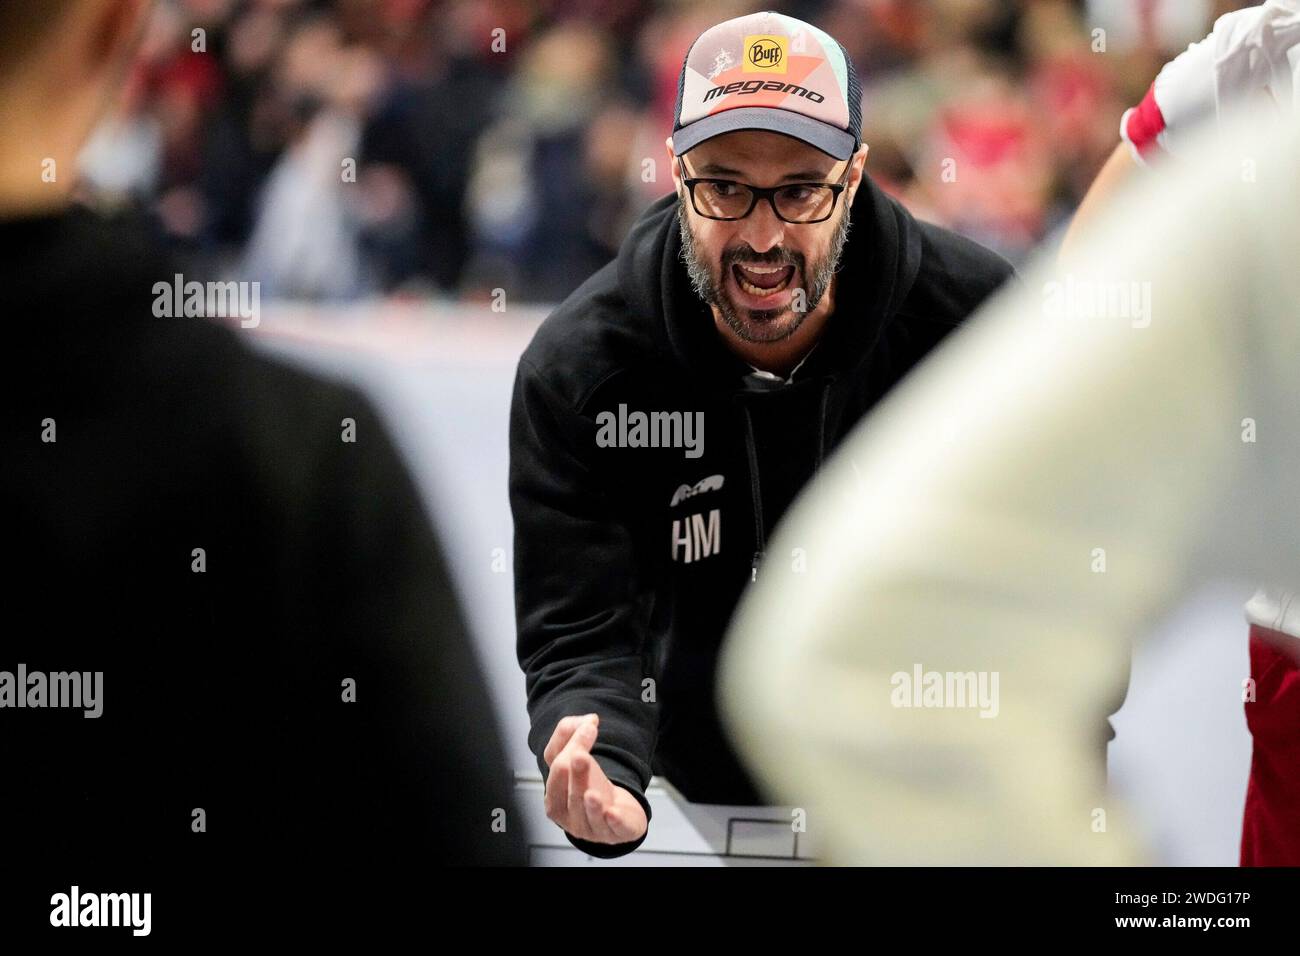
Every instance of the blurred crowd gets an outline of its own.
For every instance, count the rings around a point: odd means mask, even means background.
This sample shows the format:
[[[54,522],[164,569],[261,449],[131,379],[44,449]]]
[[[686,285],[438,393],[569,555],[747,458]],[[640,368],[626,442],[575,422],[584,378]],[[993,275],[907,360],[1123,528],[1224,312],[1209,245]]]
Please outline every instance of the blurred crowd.
[[[261,280],[263,295],[331,301],[378,295],[484,300],[503,287],[514,301],[557,302],[613,256],[626,229],[647,203],[672,189],[666,149],[681,62],[692,39],[715,22],[764,7],[814,22],[846,45],[861,76],[869,174],[918,215],[965,233],[1017,261],[1063,225],[1115,144],[1122,109],[1136,103],[1162,64],[1208,31],[1216,16],[1251,3],[1240,0],[814,0],[753,4],[638,0],[159,0],[127,91],[82,157],[89,201],[142,206],[193,274]]]

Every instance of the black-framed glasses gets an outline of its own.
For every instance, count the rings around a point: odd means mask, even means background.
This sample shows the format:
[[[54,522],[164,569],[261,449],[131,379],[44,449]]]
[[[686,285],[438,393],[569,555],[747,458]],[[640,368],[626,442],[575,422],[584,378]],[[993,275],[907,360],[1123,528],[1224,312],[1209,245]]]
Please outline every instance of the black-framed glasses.
[[[742,220],[750,214],[760,198],[766,198],[777,218],[792,224],[811,224],[825,221],[832,215],[840,193],[845,190],[848,168],[839,183],[823,183],[801,182],[772,187],[759,187],[733,180],[706,178],[683,178],[683,182],[690,193],[693,207],[697,213],[706,218],[725,221]],[[679,159],[683,174],[686,169]]]

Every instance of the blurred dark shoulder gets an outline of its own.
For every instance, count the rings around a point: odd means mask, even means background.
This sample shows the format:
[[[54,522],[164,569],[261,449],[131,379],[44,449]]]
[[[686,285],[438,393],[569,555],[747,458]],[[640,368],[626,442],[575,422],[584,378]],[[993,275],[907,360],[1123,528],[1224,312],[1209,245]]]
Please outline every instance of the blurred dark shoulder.
[[[191,276],[155,238],[148,218],[132,208],[109,215],[74,205],[63,213],[0,221],[0,246],[11,251],[0,263],[0,316],[6,324],[6,373],[2,380],[13,413],[72,420],[93,415],[99,425],[112,424],[114,411],[132,411],[124,429],[149,422],[182,424],[189,436],[208,431],[227,453],[243,448],[245,462],[275,461],[280,471],[301,463],[304,478],[324,479],[303,442],[337,450],[344,419],[374,421],[369,402],[350,386],[298,370],[263,354],[247,341],[257,330],[240,327],[240,319],[177,315],[167,289],[209,277]],[[152,430],[161,442],[166,428]]]
[[[17,243],[0,273],[0,314],[8,324],[2,390],[5,462],[0,481],[14,563],[0,587],[12,634],[1,646],[5,665],[103,674],[107,701],[100,719],[27,710],[0,740],[0,763],[31,768],[24,787],[0,796],[0,819],[25,820],[24,833],[58,856],[120,873],[123,859],[154,875],[182,862],[224,873],[254,851],[283,861],[330,853],[391,860],[416,852],[455,862],[513,862],[523,854],[516,826],[509,840],[481,839],[491,807],[511,807],[511,783],[443,555],[413,481],[379,416],[358,389],[285,366],[249,345],[238,321],[156,314],[154,284],[175,281],[175,268],[138,220],[74,211],[0,224],[0,239]],[[195,844],[188,814],[199,805],[221,824],[222,838]],[[109,736],[134,748],[130,784],[123,781]],[[470,741],[438,708],[449,715],[474,712],[483,737]],[[339,704],[343,677],[364,689],[356,710]],[[451,792],[466,780],[474,800]]]

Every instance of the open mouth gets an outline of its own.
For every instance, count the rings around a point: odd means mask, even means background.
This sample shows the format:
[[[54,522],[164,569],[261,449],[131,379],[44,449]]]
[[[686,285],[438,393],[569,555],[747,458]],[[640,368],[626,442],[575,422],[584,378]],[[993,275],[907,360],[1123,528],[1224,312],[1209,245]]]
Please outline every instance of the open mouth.
[[[738,286],[746,293],[757,298],[765,298],[784,291],[793,279],[795,269],[794,265],[778,266],[743,266],[733,263],[732,268],[733,276]]]

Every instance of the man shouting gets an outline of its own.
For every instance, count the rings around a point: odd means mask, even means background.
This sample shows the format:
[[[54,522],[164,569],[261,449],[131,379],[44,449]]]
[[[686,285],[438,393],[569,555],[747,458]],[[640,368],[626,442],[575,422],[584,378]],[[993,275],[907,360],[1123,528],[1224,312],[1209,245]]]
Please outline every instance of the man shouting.
[[[815,26],[767,11],[719,23],[692,43],[681,72],[672,136],[666,142],[675,191],[652,204],[629,232],[616,258],[569,296],[542,325],[519,362],[511,412],[510,498],[514,519],[518,656],[527,684],[531,748],[546,779],[545,810],[577,848],[609,858],[635,850],[646,838],[651,809],[644,793],[652,773],[663,776],[692,802],[756,805],[766,802],[720,728],[713,687],[718,648],[738,599],[766,562],[802,562],[800,552],[764,555],[766,539],[795,496],[858,419],[1013,272],[1008,262],[971,241],[914,218],[866,177],[859,83],[845,48]]]

